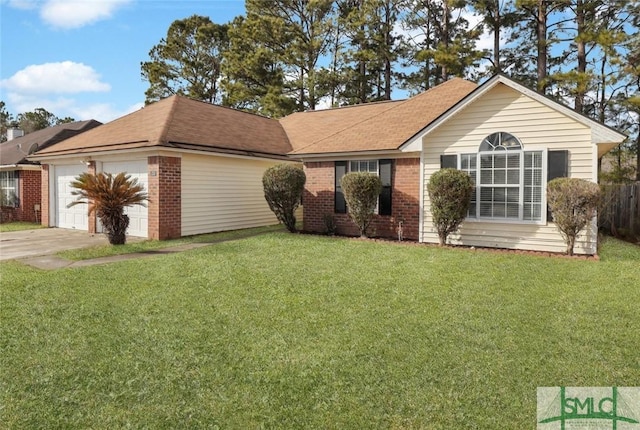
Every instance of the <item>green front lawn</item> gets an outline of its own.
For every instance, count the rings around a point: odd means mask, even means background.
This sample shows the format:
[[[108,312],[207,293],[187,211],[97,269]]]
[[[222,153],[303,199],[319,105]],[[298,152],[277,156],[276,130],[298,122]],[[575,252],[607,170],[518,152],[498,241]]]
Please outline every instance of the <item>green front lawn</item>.
[[[158,241],[160,240],[142,240],[138,238],[129,238],[125,245],[119,245],[115,246],[107,244],[86,248],[68,250],[56,254],[63,258],[76,261],[126,254],[147,252],[189,244],[198,243],[215,243],[223,241],[232,240],[265,233],[269,232],[284,231],[284,226],[276,225],[259,227],[191,236],[184,237],[177,239]]]
[[[7,232],[27,230],[47,228],[41,224],[31,223],[32,222],[14,221],[16,222],[0,223],[0,232]]]
[[[180,253],[85,268],[43,272],[12,262],[1,263],[0,332],[0,427],[10,429],[47,428],[99,429],[132,428],[174,429],[215,428],[334,428],[535,429],[537,386],[640,386],[640,248],[611,239],[604,243],[600,261],[391,244],[275,232]]]

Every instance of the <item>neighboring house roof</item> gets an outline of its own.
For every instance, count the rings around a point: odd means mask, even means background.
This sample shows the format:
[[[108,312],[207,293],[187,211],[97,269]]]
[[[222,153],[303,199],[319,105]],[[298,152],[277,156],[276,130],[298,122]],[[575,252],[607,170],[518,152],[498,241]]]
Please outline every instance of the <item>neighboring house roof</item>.
[[[404,152],[411,152],[421,150],[422,138],[449,120],[471,103],[481,97],[497,85],[502,84],[527,96],[560,113],[569,117],[591,129],[592,143],[598,145],[598,156],[600,157],[624,140],[627,136],[613,128],[592,119],[548,97],[526,87],[512,80],[506,76],[499,74],[494,76],[456,103],[442,115],[433,121],[426,123],[422,129],[404,143],[401,148]]]
[[[281,123],[289,136],[294,149],[290,155],[339,153],[344,152],[377,151],[396,150],[426,125],[433,121],[478,87],[475,83],[458,78],[454,78],[423,93],[403,101],[376,105],[372,107],[366,104],[324,111],[313,111],[294,114],[282,119]],[[341,120],[335,119],[341,115],[348,115],[349,119]]]
[[[26,159],[26,157],[35,151],[44,149],[52,145],[96,127],[103,124],[95,120],[82,121],[62,124],[36,131],[0,144],[0,166],[13,166],[23,164],[36,164]]]
[[[70,154],[82,154],[124,149],[147,148],[169,148],[190,149],[211,152],[229,152],[247,155],[282,156],[292,150],[287,137],[277,121],[265,117],[190,99],[186,97],[174,95],[80,135],[38,152],[34,158]]]

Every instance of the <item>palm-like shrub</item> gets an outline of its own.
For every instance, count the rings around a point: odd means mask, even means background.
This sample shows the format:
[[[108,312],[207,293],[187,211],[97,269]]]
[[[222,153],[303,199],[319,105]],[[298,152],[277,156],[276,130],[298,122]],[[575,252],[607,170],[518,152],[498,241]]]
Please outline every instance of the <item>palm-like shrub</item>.
[[[361,237],[367,237],[367,230],[372,220],[382,187],[381,179],[377,175],[366,172],[352,172],[342,176],[341,183],[347,205],[349,215],[360,230]]]
[[[144,190],[144,186],[138,183],[136,179],[124,173],[119,173],[115,176],[110,173],[99,173],[95,175],[87,173],[83,173],[70,184],[74,189],[71,194],[79,197],[67,206],[70,207],[79,204],[89,204],[89,213],[95,212],[96,216],[100,219],[110,244],[116,245],[125,244],[126,238],[125,234],[129,224],[129,218],[124,212],[124,207],[136,205],[145,206],[148,197]]]
[[[427,186],[429,196],[431,205],[430,206],[434,225],[436,228],[439,238],[439,243],[441,246],[445,245],[449,235],[457,230],[467,215],[474,188],[474,183],[470,176],[466,172],[450,168],[445,168],[434,173],[431,177]]]
[[[306,180],[306,176],[302,168],[289,164],[282,163],[268,168],[263,175],[263,186],[265,198],[270,208],[274,213],[279,221],[291,232],[296,232],[296,223],[295,212],[301,202],[302,194]]]
[[[573,256],[575,241],[577,236],[581,230],[585,228],[590,221],[595,217],[601,194],[599,186],[596,184],[583,179],[573,178],[557,178],[550,181],[547,186],[547,199],[554,222],[565,240],[567,247],[566,253]]]

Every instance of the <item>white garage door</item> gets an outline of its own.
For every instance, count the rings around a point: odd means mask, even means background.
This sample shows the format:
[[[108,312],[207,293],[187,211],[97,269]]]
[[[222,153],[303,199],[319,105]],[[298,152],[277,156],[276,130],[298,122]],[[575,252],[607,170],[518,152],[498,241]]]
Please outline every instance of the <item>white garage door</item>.
[[[86,170],[86,166],[79,164],[72,165],[57,165],[54,167],[56,198],[56,226],[58,227],[88,231],[88,208],[86,204],[80,204],[68,208],[67,205],[76,200],[76,196],[70,195],[74,189],[69,185],[76,177]]]
[[[127,173],[133,178],[137,178],[139,183],[143,185],[148,192],[148,185],[147,160],[135,160],[137,161],[113,162],[104,162],[102,165],[102,172],[115,174],[123,172]],[[127,232],[128,235],[140,237],[148,237],[148,208],[136,205],[125,208],[125,213],[130,217],[130,223]]]

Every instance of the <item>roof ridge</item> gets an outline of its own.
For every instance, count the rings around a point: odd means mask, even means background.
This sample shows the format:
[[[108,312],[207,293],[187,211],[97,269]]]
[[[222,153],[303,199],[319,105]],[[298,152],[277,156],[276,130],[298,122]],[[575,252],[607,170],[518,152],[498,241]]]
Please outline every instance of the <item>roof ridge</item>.
[[[250,115],[255,116],[259,118],[278,121],[278,119],[266,116],[259,113],[247,111],[235,108],[230,106],[226,106],[209,102],[208,101],[195,99],[184,95],[176,94],[173,95],[181,99],[184,99],[191,102],[201,103],[208,106],[208,107],[219,108],[238,113]]]
[[[287,116],[298,114],[306,114],[321,113],[331,111],[343,110],[347,109],[354,108],[368,107],[374,105],[388,104],[399,103],[406,101],[408,99],[400,99],[396,100],[381,100],[370,102],[339,106],[322,109],[318,109],[302,111],[296,111]]]
[[[168,138],[167,138],[171,124],[173,121],[175,111],[176,111],[179,98],[177,95],[173,95],[166,99],[174,98],[171,101],[171,106],[159,136],[158,137],[158,144],[162,145],[164,144],[168,144]]]

